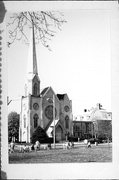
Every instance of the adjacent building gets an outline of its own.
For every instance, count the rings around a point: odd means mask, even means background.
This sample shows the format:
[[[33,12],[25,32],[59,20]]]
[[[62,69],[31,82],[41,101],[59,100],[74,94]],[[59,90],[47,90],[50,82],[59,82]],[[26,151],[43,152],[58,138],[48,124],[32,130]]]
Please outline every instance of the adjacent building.
[[[75,138],[79,138],[80,140],[84,139],[88,139],[92,137],[93,137],[94,130],[93,127],[93,123],[90,121],[73,121],[73,135]]]
[[[80,117],[79,121],[78,119],[73,121],[73,136],[77,138],[84,139],[88,139],[94,137],[96,138],[107,139],[109,138],[110,140],[112,137],[112,113],[107,111],[101,107],[102,106],[98,103],[95,108],[92,108],[90,112],[86,110],[83,116],[80,116]]]
[[[94,127],[94,131],[95,137],[97,137],[103,139],[112,139],[112,112],[109,112],[102,108],[100,104],[98,103],[92,112],[91,111],[90,119],[93,123]]]

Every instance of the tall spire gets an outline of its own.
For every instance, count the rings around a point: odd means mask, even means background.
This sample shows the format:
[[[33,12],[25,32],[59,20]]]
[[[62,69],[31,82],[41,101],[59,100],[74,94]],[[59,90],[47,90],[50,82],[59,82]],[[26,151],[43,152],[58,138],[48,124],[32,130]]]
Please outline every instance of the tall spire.
[[[34,75],[38,75],[37,64],[36,52],[35,39],[34,29],[34,25],[32,24],[31,36],[30,41],[29,51],[28,60],[28,64],[27,69],[28,67],[27,71],[27,75],[31,75],[29,74]]]
[[[32,24],[31,36],[30,39],[29,52],[28,57],[27,72],[27,76],[25,86],[25,96],[29,95],[30,94],[35,96],[39,96],[40,92],[40,80],[38,75],[37,62],[36,53],[35,38],[34,28]]]

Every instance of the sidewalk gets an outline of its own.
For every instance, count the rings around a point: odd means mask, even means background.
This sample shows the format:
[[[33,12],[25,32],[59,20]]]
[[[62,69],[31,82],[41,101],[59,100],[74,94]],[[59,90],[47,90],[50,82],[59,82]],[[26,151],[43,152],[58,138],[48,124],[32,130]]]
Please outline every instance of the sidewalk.
[[[74,142],[74,148],[77,147],[83,146],[87,146],[88,145],[83,143],[85,142],[82,141],[80,142]],[[63,144],[65,143],[56,143],[55,145],[55,149],[62,149],[63,148]],[[110,146],[111,145],[112,147],[112,143],[107,144],[109,143],[99,143],[97,146]],[[54,148],[54,144],[51,144],[52,150]],[[91,144],[91,146],[96,146],[95,144]],[[41,144],[41,146],[42,146],[42,145]]]

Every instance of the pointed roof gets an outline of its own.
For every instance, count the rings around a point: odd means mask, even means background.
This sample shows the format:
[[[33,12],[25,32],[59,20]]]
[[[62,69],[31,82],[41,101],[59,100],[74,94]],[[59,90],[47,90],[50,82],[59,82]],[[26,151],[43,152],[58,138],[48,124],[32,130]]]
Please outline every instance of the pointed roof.
[[[31,31],[30,44],[29,49],[28,60],[27,71],[27,75],[31,77],[31,79],[34,75],[38,75],[37,64],[36,52],[35,37],[34,31],[34,27],[33,25]]]
[[[47,131],[46,131],[48,136],[51,137],[52,137],[52,133],[54,128],[54,119],[51,124],[48,128]],[[56,127],[59,120],[58,118],[56,121],[55,119],[55,127]]]
[[[55,119],[55,123],[54,122],[54,119],[52,122],[50,126],[50,127],[54,127],[54,125],[55,124],[55,126],[56,126],[59,120],[60,119]]]
[[[47,87],[43,89],[41,93],[42,96],[45,94],[50,87]]]
[[[66,94],[57,94],[58,99],[60,100],[64,100],[64,98]]]

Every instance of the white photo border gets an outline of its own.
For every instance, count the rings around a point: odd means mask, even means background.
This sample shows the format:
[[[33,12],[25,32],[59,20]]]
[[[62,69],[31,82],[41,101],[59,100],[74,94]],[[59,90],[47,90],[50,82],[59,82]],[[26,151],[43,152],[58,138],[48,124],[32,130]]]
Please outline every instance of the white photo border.
[[[96,10],[94,9],[107,10],[110,12],[111,48],[111,80],[112,84],[111,88],[112,94],[112,109],[113,145],[113,156],[112,163],[70,163],[42,164],[8,164],[8,144],[7,140],[8,135],[7,126],[7,64],[8,58],[6,54],[6,46],[5,37],[6,35],[5,28],[6,30],[5,17],[1,27],[4,29],[2,40],[2,83],[3,81],[2,88],[2,99],[3,103],[2,107],[1,136],[1,161],[2,159],[1,167],[2,171],[6,173],[7,179],[118,179],[119,177],[119,119],[119,61],[119,5],[117,1],[92,1],[94,2],[76,1],[6,1],[5,6],[7,12],[13,12],[23,10],[38,10],[38,6],[42,9],[65,9],[70,9],[74,8],[78,9],[89,9]]]

